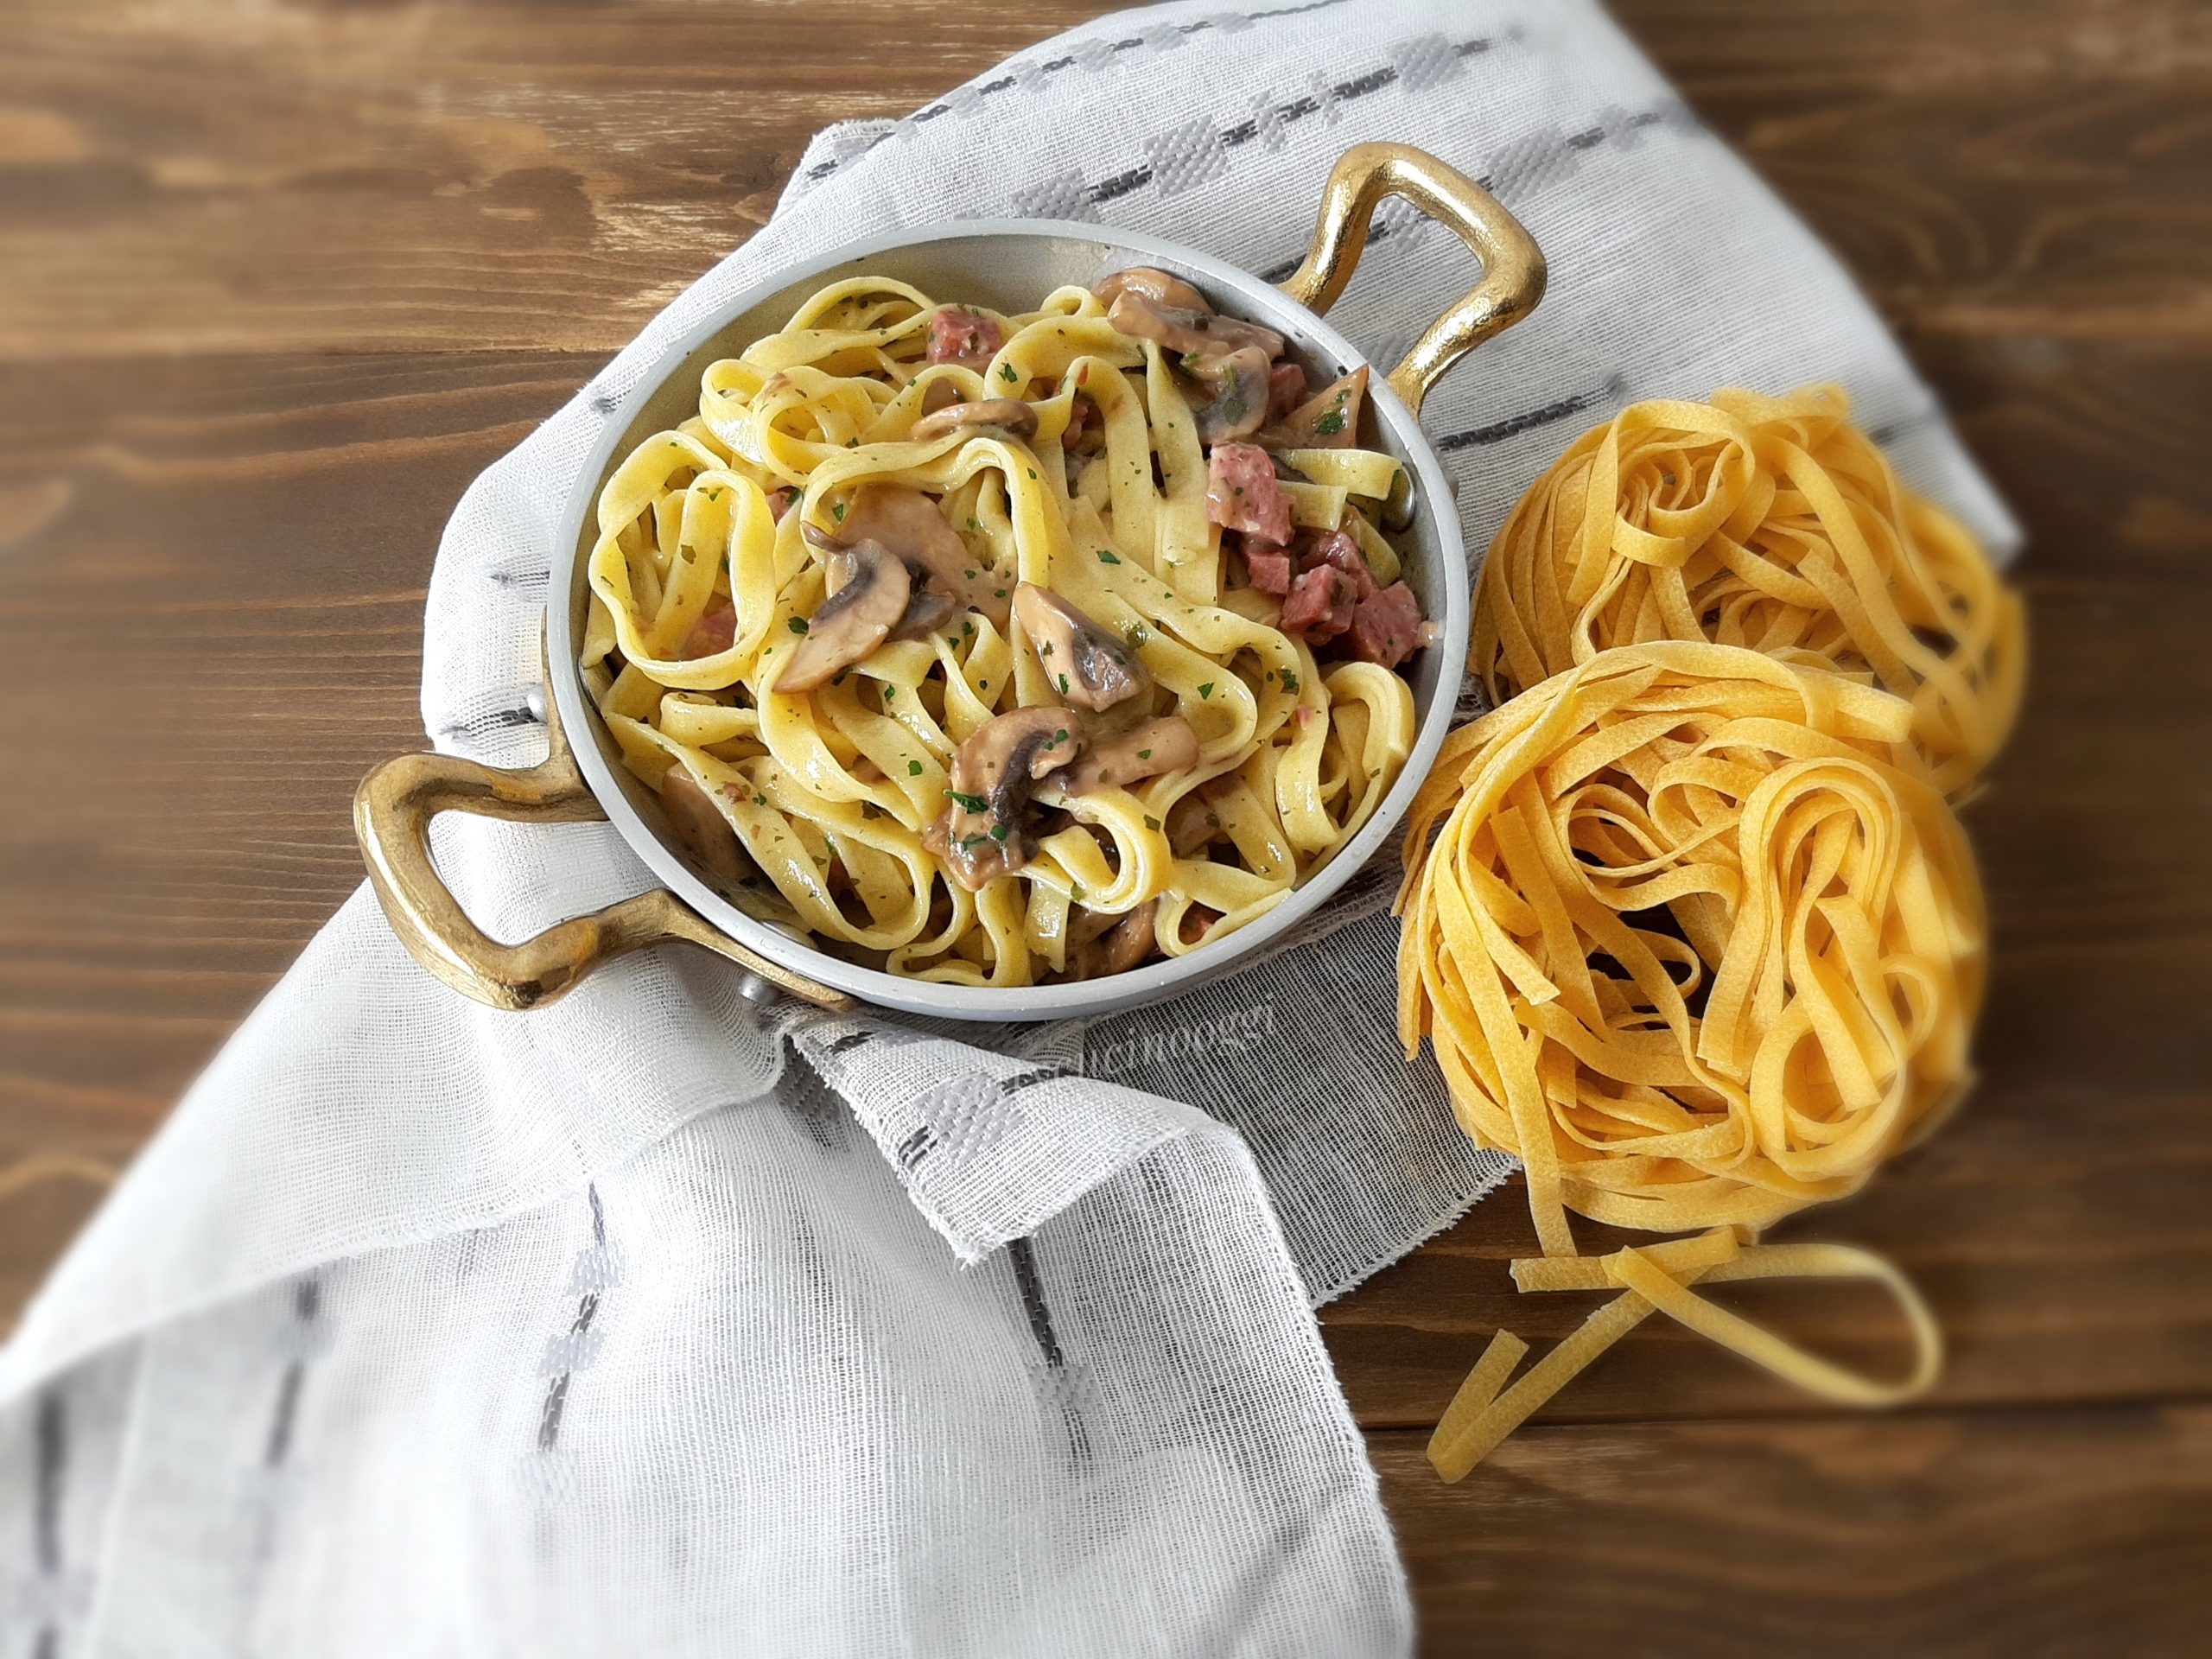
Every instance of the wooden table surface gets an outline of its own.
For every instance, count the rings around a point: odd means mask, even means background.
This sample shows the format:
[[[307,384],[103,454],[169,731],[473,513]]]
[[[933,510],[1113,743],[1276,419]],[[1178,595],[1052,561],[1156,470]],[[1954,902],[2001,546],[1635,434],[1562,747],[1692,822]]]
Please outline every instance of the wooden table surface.
[[[1515,1192],[1324,1313],[1325,1334],[1380,1470],[1434,1653],[2202,1653],[2212,1562],[2212,26],[2190,3],[1632,0],[1623,20],[1692,99],[1849,262],[2030,528],[2035,679],[2024,728],[1972,817],[1999,930],[1980,1091],[1967,1114],[1860,1199],[1789,1230],[1891,1252],[1923,1286],[1951,1336],[1948,1374],[1924,1403],[1890,1417],[1842,1415],[1796,1396],[1660,1319],[1645,1325],[1459,1487],[1440,1486],[1421,1461],[1426,1429],[1494,1326],[1546,1340],[1580,1319],[1586,1299],[1515,1297],[1503,1263],[1533,1243]],[[359,875],[346,803],[369,765],[422,741],[416,702],[423,588],[439,527],[459,493],[696,273],[761,225],[810,131],[835,118],[900,114],[1097,7],[1079,3],[368,4],[16,0],[0,63],[0,608],[15,663],[0,736],[0,1158],[61,1150],[118,1166]],[[54,1182],[0,1204],[0,1312],[11,1316],[95,1200],[88,1188]],[[1753,1304],[1829,1352],[1894,1362],[1881,1306],[1844,1294]]]

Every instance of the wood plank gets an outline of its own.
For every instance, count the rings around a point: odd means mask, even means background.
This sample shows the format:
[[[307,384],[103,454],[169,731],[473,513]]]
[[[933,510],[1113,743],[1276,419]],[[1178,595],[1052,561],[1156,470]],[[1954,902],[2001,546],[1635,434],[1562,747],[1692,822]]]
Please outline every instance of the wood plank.
[[[916,7],[888,0],[842,0],[831,16],[810,0],[718,9],[651,0],[591,6],[427,3],[399,11],[334,0],[273,8],[200,5],[124,9],[28,0],[10,13],[17,48],[0,60],[0,164],[7,167],[9,212],[0,220],[0,355],[132,358],[154,351],[615,349],[688,282],[763,225],[809,137],[833,121],[906,114],[1017,50],[1109,7],[1074,0],[1042,0],[1020,8]]]
[[[832,120],[901,115],[1049,34],[1107,9],[1079,0],[993,10],[862,1],[839,6],[834,29],[804,0],[718,11],[650,0],[563,8],[432,0],[403,14],[327,0],[280,8],[113,9],[25,0],[14,29],[25,45],[0,63],[0,149],[11,209],[0,224],[0,354],[130,359],[149,353],[490,349],[614,350],[689,281],[760,226],[810,134]],[[2090,0],[2030,8],[1993,29],[1977,10],[1890,1],[1771,12],[1672,0],[1622,8],[1630,31],[1844,255],[1891,315],[1912,330],[2204,334],[2212,325],[2212,51],[2202,8],[2139,4],[2124,21]],[[1217,113],[1232,125],[1250,94],[1240,90]]]
[[[1991,8],[1888,0],[1760,8],[1714,0],[1629,0],[1612,8],[1631,36],[1682,89],[1701,118],[1731,142],[1838,252],[1908,340],[1943,334],[2205,339],[2212,323],[2212,13],[2185,0]]]
[[[14,670],[3,691],[11,806],[0,818],[0,1166],[29,1150],[76,1153],[119,1166],[151,1132],[188,1082],[362,875],[349,827],[350,795],[370,765],[423,741],[416,702],[424,584],[442,522],[469,479],[571,394],[597,359],[484,355],[149,361],[118,376],[16,365],[0,371],[0,604]],[[0,1201],[0,1321],[10,1317],[89,1207],[91,1192],[67,1181]]]
[[[2202,1652],[2200,1586],[2212,1575],[2212,1408],[2200,1405],[1771,1423],[1525,1429],[1456,1488],[1436,1481],[1412,1432],[1368,1436],[1420,1611],[1423,1653],[1550,1656],[1663,1653],[1670,1659],[1859,1659],[1879,1653],[2060,1659],[2099,1653],[2158,1659]]]

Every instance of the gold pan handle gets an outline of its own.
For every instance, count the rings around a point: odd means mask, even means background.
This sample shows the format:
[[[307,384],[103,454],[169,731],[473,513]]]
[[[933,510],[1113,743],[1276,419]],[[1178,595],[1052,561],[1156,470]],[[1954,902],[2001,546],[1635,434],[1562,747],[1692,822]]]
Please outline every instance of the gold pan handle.
[[[1483,264],[1483,279],[1430,327],[1386,378],[1409,410],[1418,418],[1426,394],[1447,369],[1468,351],[1529,315],[1542,297],[1548,276],[1545,259],[1525,228],[1486,190],[1432,155],[1403,144],[1372,142],[1351,149],[1337,162],[1326,183],[1310,250],[1297,270],[1282,285],[1285,291],[1316,314],[1325,314],[1347,286],[1366,243],[1374,211],[1385,196],[1397,195],[1455,231]]]
[[[406,754],[377,766],[363,781],[354,800],[355,829],[375,891],[395,932],[413,957],[443,982],[482,1004],[505,1010],[524,1010],[556,1001],[596,966],[644,946],[677,938],[702,946],[815,1006],[842,1011],[852,1000],[783,967],[720,931],[666,888],[651,891],[554,926],[516,945],[501,944],[475,926],[435,870],[427,840],[430,820],[448,810],[520,822],[564,823],[601,820],[606,816],[578,770],[556,714],[548,707],[549,758],[533,767],[507,771],[435,752]]]

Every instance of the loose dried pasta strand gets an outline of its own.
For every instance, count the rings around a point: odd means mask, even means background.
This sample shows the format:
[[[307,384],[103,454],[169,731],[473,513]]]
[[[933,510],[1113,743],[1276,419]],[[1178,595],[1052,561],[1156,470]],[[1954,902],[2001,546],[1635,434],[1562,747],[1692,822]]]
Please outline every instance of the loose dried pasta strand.
[[[1524,1292],[1622,1288],[1624,1294],[1603,1306],[1510,1389],[1503,1386],[1527,1348],[1510,1332],[1499,1331],[1433,1432],[1427,1456],[1443,1479],[1456,1482],[1601,1353],[1655,1311],[1671,1318],[1812,1394],[1843,1404],[1863,1407],[1892,1405],[1925,1390],[1940,1371],[1943,1351],[1939,1326],[1909,1280],[1883,1259],[1853,1247],[1827,1244],[1738,1247],[1733,1231],[1723,1229],[1699,1238],[1622,1250],[1603,1258],[1537,1258],[1514,1262],[1516,1281]],[[1891,1384],[1854,1374],[1802,1350],[1693,1292],[1695,1283],[1783,1278],[1866,1278],[1890,1290],[1905,1319],[1914,1347],[1914,1367],[1904,1379]]]

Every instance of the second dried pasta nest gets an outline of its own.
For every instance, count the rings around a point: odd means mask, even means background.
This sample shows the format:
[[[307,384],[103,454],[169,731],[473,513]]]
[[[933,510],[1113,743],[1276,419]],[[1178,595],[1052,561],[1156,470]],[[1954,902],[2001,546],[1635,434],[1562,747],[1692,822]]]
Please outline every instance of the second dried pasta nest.
[[[2020,601],[1999,579],[1973,537],[1948,514],[1899,484],[1877,445],[1848,421],[1849,402],[1838,388],[1814,387],[1779,398],[1739,390],[1718,391],[1710,404],[1667,399],[1637,404],[1580,438],[1526,493],[1491,547],[1477,591],[1471,664],[1497,702],[1613,646],[1670,639],[1730,645],[1868,678],[1912,704],[1910,739],[1940,789],[1958,796],[2000,747],[2018,711],[2024,674],[2024,632]]]

